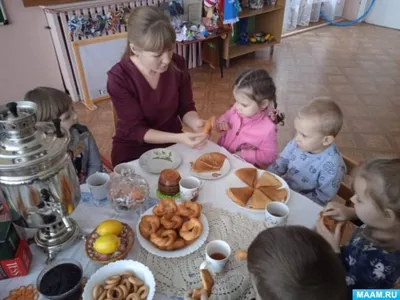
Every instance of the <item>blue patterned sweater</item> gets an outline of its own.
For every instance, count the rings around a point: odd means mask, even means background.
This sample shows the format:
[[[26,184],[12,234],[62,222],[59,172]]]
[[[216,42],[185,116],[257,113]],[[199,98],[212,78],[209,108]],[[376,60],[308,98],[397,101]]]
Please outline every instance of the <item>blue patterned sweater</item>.
[[[342,157],[335,144],[331,145],[322,152],[315,154],[301,151],[297,146],[294,138],[286,146],[281,153],[279,157],[274,163],[269,166],[267,170],[283,177],[287,182],[290,188],[304,195],[320,205],[325,205],[334,198],[340,186],[341,181],[346,173],[346,168]]]
[[[347,245],[341,247],[340,257],[346,269],[346,281],[349,289],[388,289],[393,287],[400,277],[400,251],[392,252],[388,252],[381,248],[375,247],[371,241],[365,239],[361,234],[366,225],[364,225],[356,231]]]

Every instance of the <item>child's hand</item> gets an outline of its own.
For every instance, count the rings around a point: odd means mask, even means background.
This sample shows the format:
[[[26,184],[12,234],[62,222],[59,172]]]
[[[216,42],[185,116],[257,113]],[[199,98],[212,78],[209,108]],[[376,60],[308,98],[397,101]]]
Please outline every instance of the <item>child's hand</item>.
[[[325,208],[322,213],[323,216],[327,216],[331,217],[331,218],[339,221],[352,220],[357,219],[354,208],[348,207],[343,204],[336,202],[330,202]]]
[[[316,231],[330,244],[332,248],[336,253],[340,253],[340,247],[341,231],[342,227],[344,224],[343,222],[339,222],[335,228],[335,232],[334,233],[330,232],[326,226],[324,225],[323,218],[319,218],[319,219],[316,225]]]
[[[193,299],[194,291],[196,290],[192,289],[188,291],[187,291],[184,296],[184,300],[193,300],[194,298]],[[204,300],[208,300],[208,298],[207,291],[205,289],[201,289],[201,294],[200,298],[197,299]]]
[[[220,132],[228,131],[230,128],[229,124],[228,123],[223,121],[223,122],[216,123],[215,126],[217,131]]]

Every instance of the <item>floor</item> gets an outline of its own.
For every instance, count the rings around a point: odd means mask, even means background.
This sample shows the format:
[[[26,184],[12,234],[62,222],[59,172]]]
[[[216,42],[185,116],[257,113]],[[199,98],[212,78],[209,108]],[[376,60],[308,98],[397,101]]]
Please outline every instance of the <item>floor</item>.
[[[400,31],[364,24],[351,27],[337,27],[329,26],[283,39],[280,45],[276,45],[273,59],[269,60],[269,49],[232,60],[230,68],[224,71],[224,79],[220,78],[219,72],[206,65],[191,71],[194,96],[199,114],[205,118],[214,115],[219,116],[229,108],[233,102],[231,86],[234,78],[239,71],[251,67],[263,67],[269,70],[275,80],[278,90],[277,96],[279,109],[286,113],[286,124],[279,128],[279,150],[294,136],[293,120],[296,113],[301,106],[314,97],[329,96],[341,106],[345,116],[344,126],[336,141],[342,153],[358,161],[377,156],[399,156],[400,149]],[[109,158],[111,150],[111,139],[114,131],[111,107],[109,101],[101,102],[97,111],[89,111],[80,104],[76,104],[80,121],[90,127],[104,156]]]

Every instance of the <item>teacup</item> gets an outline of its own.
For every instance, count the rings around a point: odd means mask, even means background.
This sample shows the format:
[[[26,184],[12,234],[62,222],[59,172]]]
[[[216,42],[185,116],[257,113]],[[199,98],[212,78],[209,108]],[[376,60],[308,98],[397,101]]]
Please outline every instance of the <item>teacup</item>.
[[[289,210],[288,206],[284,203],[280,202],[271,202],[266,205],[265,212],[265,224],[267,228],[271,228],[279,226],[283,226],[286,225],[289,214]]]
[[[99,206],[103,205],[107,202],[109,186],[110,177],[108,174],[104,173],[96,172],[96,173],[91,175],[87,180],[88,187],[91,192],[94,204]]]
[[[179,183],[180,195],[181,200],[185,201],[196,200],[198,196],[200,191],[203,187],[204,186],[204,182],[195,177],[191,176],[190,177],[186,177],[181,179]]]
[[[207,244],[206,249],[206,260],[200,265],[200,269],[206,269],[215,274],[220,273],[223,269],[231,254],[231,249],[228,243],[224,241],[220,240],[214,240]]]

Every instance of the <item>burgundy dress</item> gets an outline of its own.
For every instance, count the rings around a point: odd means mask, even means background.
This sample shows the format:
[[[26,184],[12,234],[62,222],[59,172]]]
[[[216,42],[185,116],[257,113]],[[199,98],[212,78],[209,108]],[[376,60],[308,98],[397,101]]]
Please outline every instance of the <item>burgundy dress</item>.
[[[186,113],[196,110],[193,98],[190,76],[187,69],[185,60],[174,53],[172,60],[179,70],[170,67],[166,72],[161,73],[157,88],[153,90],[147,81],[132,61],[128,58],[124,58],[111,69],[108,73],[107,91],[110,95],[118,117],[116,132],[113,138],[112,157],[112,162],[114,166],[120,163],[137,159],[145,152],[151,149],[170,146],[169,144],[149,144],[144,142],[144,135],[149,129],[153,129],[173,133],[180,133],[182,130],[181,120]]]

